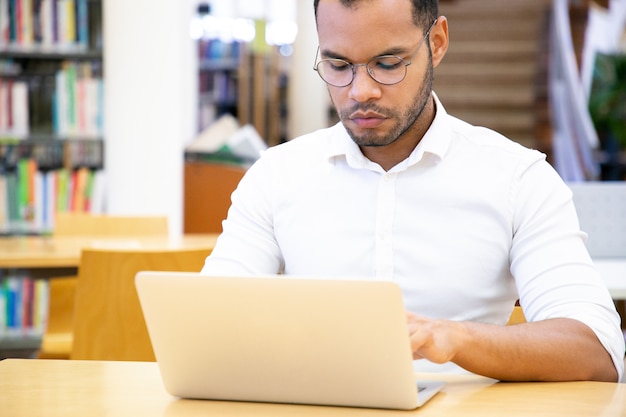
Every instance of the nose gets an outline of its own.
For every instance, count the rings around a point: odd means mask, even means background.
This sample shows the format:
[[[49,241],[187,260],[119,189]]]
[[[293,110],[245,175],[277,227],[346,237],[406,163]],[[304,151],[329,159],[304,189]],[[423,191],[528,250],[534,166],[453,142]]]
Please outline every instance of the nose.
[[[349,98],[350,98],[358,102],[365,102],[374,99],[380,98],[381,92],[380,84],[372,78],[366,65],[367,64],[358,64],[353,67],[354,75],[353,80],[349,87]]]

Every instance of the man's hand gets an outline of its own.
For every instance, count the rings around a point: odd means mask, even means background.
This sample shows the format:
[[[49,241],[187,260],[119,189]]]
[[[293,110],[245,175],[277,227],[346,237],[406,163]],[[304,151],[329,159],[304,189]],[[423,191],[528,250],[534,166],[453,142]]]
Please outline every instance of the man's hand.
[[[434,320],[425,318],[409,312],[407,312],[407,321],[413,355],[413,359],[420,359],[424,358],[436,363],[443,363],[454,360],[458,349],[461,349],[463,336],[465,332],[462,323],[445,320]]]
[[[414,359],[427,359],[435,363],[443,363],[451,361],[471,372],[497,379],[513,381],[550,381],[591,380],[615,382],[617,378],[617,371],[609,355],[588,326],[576,320],[564,318],[558,318],[509,326],[492,325],[480,323],[430,319],[407,312],[407,322]]]

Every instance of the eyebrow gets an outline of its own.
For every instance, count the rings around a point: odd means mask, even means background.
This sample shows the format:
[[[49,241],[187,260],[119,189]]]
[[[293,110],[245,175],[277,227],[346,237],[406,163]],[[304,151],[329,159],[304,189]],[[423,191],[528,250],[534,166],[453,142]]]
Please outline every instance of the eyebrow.
[[[370,60],[377,57],[391,55],[398,56],[412,52],[412,50],[406,48],[400,47],[392,47],[380,53],[369,58]],[[340,59],[349,62],[355,62],[347,57],[341,54],[328,50],[324,50],[320,49],[320,57],[327,59]]]

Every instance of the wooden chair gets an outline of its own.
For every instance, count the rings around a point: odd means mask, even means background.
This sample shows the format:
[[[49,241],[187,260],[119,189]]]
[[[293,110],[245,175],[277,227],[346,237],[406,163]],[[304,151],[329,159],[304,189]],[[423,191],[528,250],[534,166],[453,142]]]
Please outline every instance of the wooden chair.
[[[526,323],[526,319],[521,306],[517,305],[513,307],[513,309],[511,314],[508,320],[507,325],[512,325],[517,324]]]
[[[167,216],[129,216],[93,215],[86,213],[65,212],[56,214],[54,236],[87,236],[97,238],[107,237],[154,236],[168,236],[169,231]],[[49,295],[48,320],[46,330],[42,338],[42,344],[36,356],[41,359],[69,359],[73,339],[72,332],[72,323],[74,312],[74,299],[77,280],[75,276],[49,278],[50,289]]]
[[[523,311],[522,307],[521,307],[519,299],[518,298],[515,303],[512,311],[506,324],[507,325],[513,325],[517,324],[526,323],[526,318]]]
[[[57,277],[49,279],[49,294],[48,317],[47,327],[42,339],[42,343],[37,355],[39,359],[68,359],[72,343],[72,325],[74,306],[74,301],[77,277]]]
[[[95,249],[84,249],[80,261],[73,330],[74,337],[70,359],[141,361],[155,361],[154,355],[134,284],[135,274],[143,270],[200,271],[205,259],[210,253],[211,249],[128,250]]]

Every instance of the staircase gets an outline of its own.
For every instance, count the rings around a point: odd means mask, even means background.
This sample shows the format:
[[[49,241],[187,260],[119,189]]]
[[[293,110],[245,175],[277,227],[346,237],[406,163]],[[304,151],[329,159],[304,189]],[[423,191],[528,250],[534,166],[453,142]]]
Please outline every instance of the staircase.
[[[449,113],[473,124],[489,127],[526,146],[550,153],[549,125],[546,94],[546,78],[547,28],[550,0],[510,0],[499,2],[491,0],[440,0],[440,14],[448,18],[450,45],[446,56],[435,72],[435,90]]]

